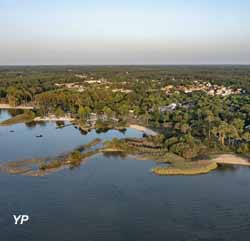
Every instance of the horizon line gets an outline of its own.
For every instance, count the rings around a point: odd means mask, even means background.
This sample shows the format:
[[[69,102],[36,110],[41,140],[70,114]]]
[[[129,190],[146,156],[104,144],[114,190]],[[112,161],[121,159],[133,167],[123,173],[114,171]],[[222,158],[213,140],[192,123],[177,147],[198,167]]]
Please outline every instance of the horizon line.
[[[0,67],[25,67],[52,66],[57,66],[61,67],[66,66],[79,67],[84,66],[89,67],[94,66],[98,67],[99,66],[117,67],[122,66],[250,66],[250,63],[246,64],[238,63],[212,64],[208,64],[204,63],[200,64],[187,64],[183,63],[185,64],[0,64]]]

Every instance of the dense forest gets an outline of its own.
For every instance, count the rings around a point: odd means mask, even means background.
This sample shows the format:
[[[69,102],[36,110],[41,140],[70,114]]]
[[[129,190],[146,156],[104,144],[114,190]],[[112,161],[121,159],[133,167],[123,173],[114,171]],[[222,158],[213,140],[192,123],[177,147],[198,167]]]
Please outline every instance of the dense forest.
[[[0,93],[1,103],[7,103],[12,106],[23,105],[30,105],[36,107],[33,111],[36,116],[44,116],[52,114],[57,116],[70,115],[83,124],[87,124],[93,113],[99,116],[97,123],[115,121],[141,124],[158,130],[163,134],[156,140],[171,152],[188,159],[209,151],[232,151],[240,153],[250,153],[250,66],[53,66],[15,67],[1,66],[0,71]],[[210,88],[221,88],[242,89],[239,94],[211,95],[207,92],[202,90],[186,91],[174,91],[181,86],[187,86],[194,88],[196,84],[209,83]],[[172,85],[172,93],[167,93],[163,88]]]

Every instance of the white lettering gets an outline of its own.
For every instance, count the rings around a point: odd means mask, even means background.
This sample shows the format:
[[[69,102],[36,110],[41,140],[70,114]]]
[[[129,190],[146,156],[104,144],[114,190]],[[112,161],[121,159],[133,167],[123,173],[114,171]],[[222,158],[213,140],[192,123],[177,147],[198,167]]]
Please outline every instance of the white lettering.
[[[23,215],[17,215],[19,216],[13,215],[15,222],[15,226],[17,224],[19,220],[22,216]]]
[[[18,221],[20,225],[21,224],[22,226],[23,223],[28,221],[29,220],[29,216],[27,215],[20,215],[16,216],[18,215],[13,215],[15,223],[15,225],[18,224]],[[20,222],[19,221],[20,219]]]

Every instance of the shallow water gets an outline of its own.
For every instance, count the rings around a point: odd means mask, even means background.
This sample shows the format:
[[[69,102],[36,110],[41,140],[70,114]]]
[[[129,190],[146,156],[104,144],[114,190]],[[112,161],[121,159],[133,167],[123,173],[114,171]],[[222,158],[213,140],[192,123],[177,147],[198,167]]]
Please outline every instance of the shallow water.
[[[152,161],[142,161],[131,158],[124,159],[118,156],[94,156],[84,164],[72,170],[66,169],[44,177],[11,176],[0,172],[0,183],[1,187],[0,198],[0,241],[81,241],[150,241],[154,240],[161,241],[202,240],[249,241],[250,233],[250,168],[242,168],[224,167],[206,175],[184,177],[156,176],[150,173],[150,169],[156,164]],[[79,131],[70,126],[62,129],[55,129],[56,125],[48,122],[45,126],[38,126],[31,128],[21,125],[9,127],[0,127],[0,157],[1,161],[22,159],[35,156],[39,157],[52,155],[67,151],[98,137],[109,140],[113,136],[124,138],[123,134],[117,131],[112,131],[99,135],[93,131],[87,135],[81,135]],[[14,225],[13,214],[26,214],[30,215],[30,221],[23,225]],[[125,136],[141,136],[141,132],[129,129]],[[43,134],[43,138],[35,138],[36,134]],[[16,131],[11,133],[10,129]]]
[[[93,130],[86,135],[82,134],[79,130],[74,128],[74,126],[69,126],[57,129],[57,126],[55,122],[43,123],[45,122],[34,125],[30,125],[20,124],[9,126],[0,127],[0,162],[20,160],[32,158],[47,157],[54,156],[68,152],[80,145],[86,144],[98,137],[103,140],[110,140],[114,137],[119,138],[132,137],[141,137],[143,133],[132,129],[128,129],[125,134],[115,130],[111,130],[105,133],[97,134],[95,130]],[[10,117],[7,111],[1,111],[0,120],[2,120]],[[36,137],[42,134],[42,138],[38,138]]]

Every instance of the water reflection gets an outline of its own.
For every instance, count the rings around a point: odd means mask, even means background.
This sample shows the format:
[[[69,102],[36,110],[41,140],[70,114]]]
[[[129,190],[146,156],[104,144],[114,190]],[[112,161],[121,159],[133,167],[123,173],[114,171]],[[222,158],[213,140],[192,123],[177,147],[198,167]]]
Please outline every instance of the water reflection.
[[[102,154],[106,157],[116,157],[125,158],[129,155],[126,155],[126,153],[118,151],[108,151],[110,152],[105,152]]]
[[[232,172],[230,173],[236,172],[239,168],[239,166],[230,165],[226,165],[218,164],[218,168],[217,171],[223,173]]]
[[[19,109],[8,109],[7,111],[8,113],[11,117],[24,113],[24,111]]]
[[[65,125],[65,121],[56,121],[56,126],[60,128],[64,127]]]
[[[30,121],[32,122],[27,122],[23,124],[29,129],[32,129],[38,127],[38,126],[43,127],[45,127],[47,124],[47,122],[41,121]]]
[[[88,133],[89,132],[82,129],[79,128],[79,130],[76,126],[76,130],[77,128],[81,134],[82,135],[87,135]]]
[[[136,130],[128,129],[125,133],[114,130],[107,130],[97,133],[94,129],[87,132],[80,130],[70,123],[68,122],[29,122],[31,123],[12,125],[13,126],[0,127],[0,152],[1,154],[0,163],[6,161],[13,161],[34,158],[45,158],[49,156],[57,156],[61,154],[73,150],[79,146],[86,144],[97,138],[100,138],[104,140],[110,140],[114,137],[120,138],[129,137],[141,137],[142,133]],[[1,110],[0,119],[10,118],[9,111],[5,110]]]
[[[105,133],[109,131],[111,129],[107,128],[97,128],[96,131],[96,133],[100,134],[101,133]]]
[[[107,153],[103,156],[94,156],[82,166],[72,168],[73,172],[66,169],[45,177],[10,176],[0,172],[1,191],[0,196],[0,240],[51,241],[58,240],[62,241],[77,240],[106,241],[157,240],[157,241],[188,240],[213,241],[217,240],[224,241],[249,241],[250,233],[250,197],[249,193],[250,183],[250,173],[247,167],[222,166],[217,170],[206,175],[194,176],[161,177],[153,175],[149,170],[156,165],[152,161],[137,161],[130,157],[126,157],[126,162],[119,153]],[[56,123],[35,123],[30,129],[27,125],[20,124],[9,127],[0,127],[0,147],[1,161],[30,159],[35,156],[40,157],[52,157],[70,151],[80,145],[88,143],[98,137],[105,141],[113,138],[136,137],[141,137],[141,133],[129,128],[125,134],[114,130],[98,134],[93,130],[83,136],[74,126],[58,129]],[[31,221],[27,226],[17,227],[13,224],[12,213],[26,213],[31,215]],[[9,114],[5,111],[1,111],[0,119],[5,118]],[[37,134],[42,134],[44,138],[35,138]],[[16,133],[9,133],[12,129]]]
[[[223,173],[233,173],[238,171],[242,168],[246,169],[247,171],[248,169],[250,174],[250,167],[248,166],[231,165],[229,164],[218,164],[218,166],[217,171]]]

